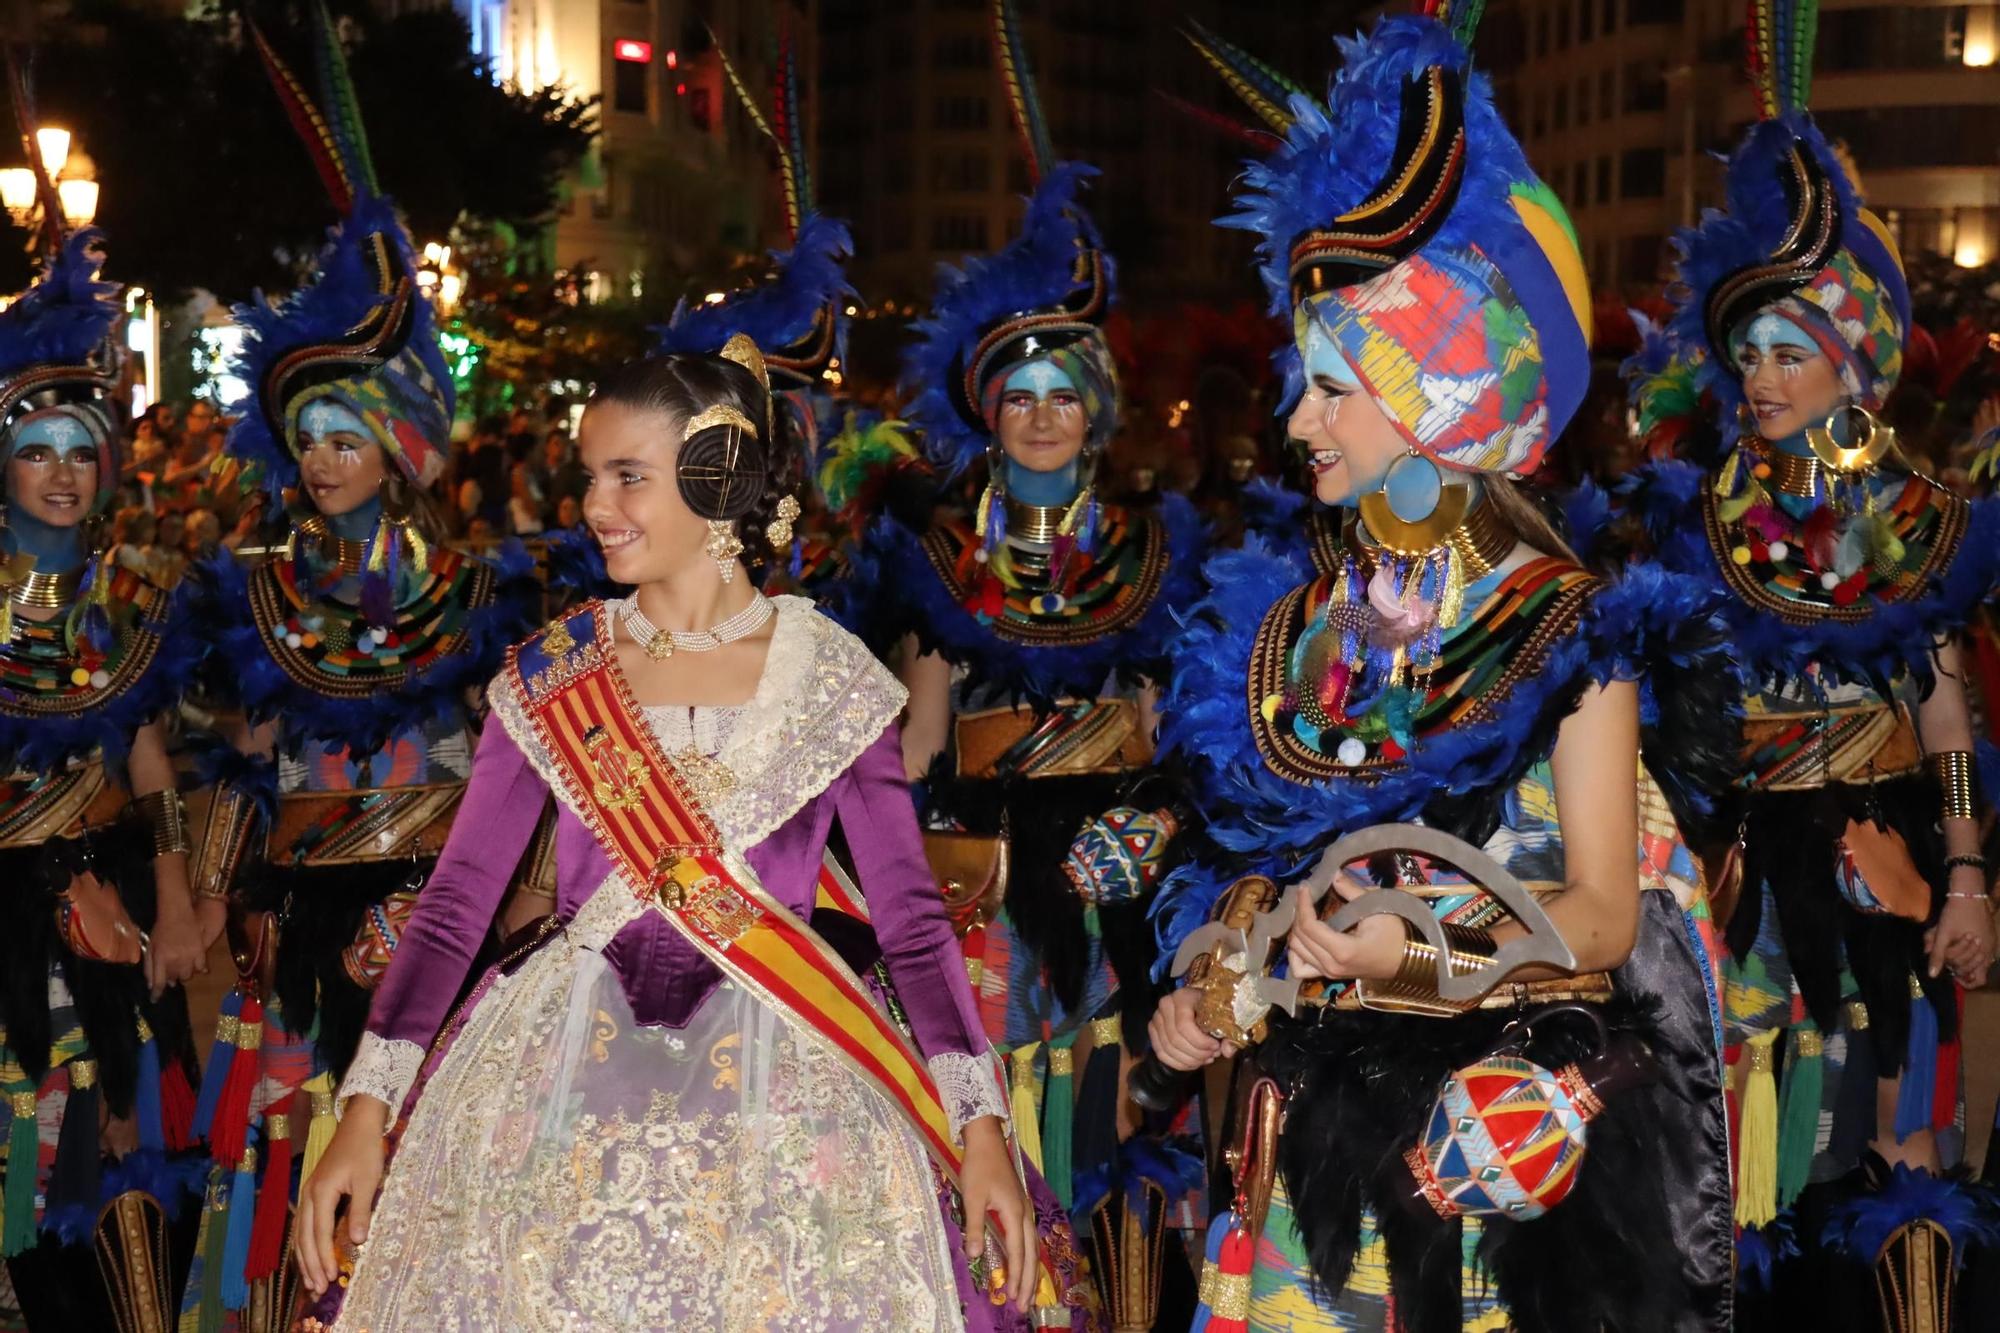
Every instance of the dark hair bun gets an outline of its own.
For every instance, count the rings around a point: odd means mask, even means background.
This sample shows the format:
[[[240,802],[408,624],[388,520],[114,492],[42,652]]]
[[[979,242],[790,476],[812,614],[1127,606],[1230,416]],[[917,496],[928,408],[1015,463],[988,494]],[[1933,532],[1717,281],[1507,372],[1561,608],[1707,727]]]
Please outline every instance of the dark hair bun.
[[[690,508],[701,518],[733,522],[746,516],[762,500],[768,474],[767,452],[759,440],[735,424],[718,424],[703,428],[683,442],[675,464],[680,494]]]

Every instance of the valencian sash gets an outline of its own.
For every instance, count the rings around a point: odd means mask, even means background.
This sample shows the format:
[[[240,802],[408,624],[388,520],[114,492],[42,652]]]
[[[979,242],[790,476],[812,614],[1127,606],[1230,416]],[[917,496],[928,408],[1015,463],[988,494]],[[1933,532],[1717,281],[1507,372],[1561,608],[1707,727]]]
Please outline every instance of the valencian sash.
[[[510,651],[502,677],[552,762],[568,801],[630,886],[723,973],[796,1022],[868,1080],[905,1118],[952,1189],[957,1190],[963,1159],[932,1076],[905,1036],[875,1004],[862,982],[822,937],[767,893],[742,855],[723,846],[717,829],[646,723],[616,662],[608,616],[592,601]],[[823,872],[816,890],[820,901],[865,918],[865,910]],[[580,643],[571,627],[590,635]]]

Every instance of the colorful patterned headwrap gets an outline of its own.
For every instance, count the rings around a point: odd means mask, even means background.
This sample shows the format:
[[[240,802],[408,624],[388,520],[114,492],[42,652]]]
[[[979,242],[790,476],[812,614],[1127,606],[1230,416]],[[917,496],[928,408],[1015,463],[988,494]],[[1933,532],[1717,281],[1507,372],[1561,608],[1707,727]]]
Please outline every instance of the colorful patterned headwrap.
[[[1077,195],[1083,180],[1096,172],[1083,164],[1060,163],[1048,171],[1029,200],[1019,236],[1002,251],[943,269],[931,313],[915,325],[919,336],[905,363],[904,385],[915,397],[904,415],[922,431],[928,453],[942,467],[955,474],[983,456],[992,432],[999,389],[1013,369],[1040,356],[1056,360],[1085,394],[1092,439],[1103,445],[1116,430],[1118,386],[1114,363],[1101,329],[1115,298],[1114,267]]]
[[[111,335],[121,312],[116,285],[98,280],[103,259],[102,232],[86,228],[69,237],[34,284],[0,313],[0,461],[12,454],[23,428],[33,422],[87,436],[95,447],[98,475],[96,511],[101,513],[113,500],[119,471],[117,409],[110,395],[117,377],[117,349]]]
[[[1588,383],[1591,312],[1587,280],[1571,222],[1553,194],[1534,174],[1494,107],[1489,86],[1452,30],[1432,17],[1394,16],[1382,19],[1369,36],[1341,42],[1344,61],[1325,106],[1301,95],[1292,97],[1283,142],[1266,160],[1250,163],[1229,225],[1261,234],[1260,266],[1273,306],[1302,335],[1307,319],[1319,321],[1355,368],[1365,388],[1412,446],[1447,468],[1520,474],[1533,468],[1580,404]],[[1282,352],[1287,410],[1304,385],[1296,345]]]

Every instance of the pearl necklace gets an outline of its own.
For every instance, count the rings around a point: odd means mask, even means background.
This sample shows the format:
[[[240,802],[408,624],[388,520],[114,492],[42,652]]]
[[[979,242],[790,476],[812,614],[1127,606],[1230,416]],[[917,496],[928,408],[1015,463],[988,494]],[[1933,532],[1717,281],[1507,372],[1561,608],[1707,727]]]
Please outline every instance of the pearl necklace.
[[[773,601],[758,592],[744,609],[707,630],[661,632],[641,611],[635,594],[618,602],[616,610],[631,635],[652,660],[668,659],[677,651],[701,652],[712,651],[758,631],[776,613]]]

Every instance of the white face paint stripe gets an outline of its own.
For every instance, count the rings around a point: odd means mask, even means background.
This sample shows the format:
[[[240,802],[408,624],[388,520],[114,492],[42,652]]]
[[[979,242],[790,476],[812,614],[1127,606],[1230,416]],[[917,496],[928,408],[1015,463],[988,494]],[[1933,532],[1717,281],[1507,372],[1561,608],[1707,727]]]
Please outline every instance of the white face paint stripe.
[[[1059,367],[1045,358],[1037,358],[1017,367],[1004,382],[1002,390],[1003,402],[1007,393],[1026,392],[1034,395],[1037,406],[1043,405],[1052,393],[1063,392],[1081,395],[1080,390],[1071,377]],[[1081,410],[1080,403],[1054,405],[1059,410]]]

